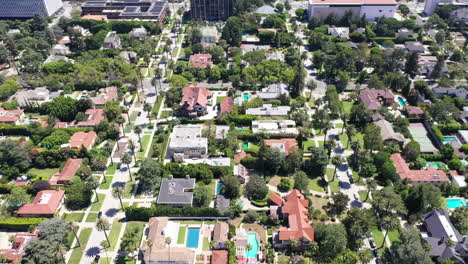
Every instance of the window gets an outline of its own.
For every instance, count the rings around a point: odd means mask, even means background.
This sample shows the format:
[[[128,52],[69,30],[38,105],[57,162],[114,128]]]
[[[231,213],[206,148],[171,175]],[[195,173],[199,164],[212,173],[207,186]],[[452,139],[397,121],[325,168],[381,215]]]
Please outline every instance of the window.
[[[379,10],[380,14],[382,11],[383,10]]]

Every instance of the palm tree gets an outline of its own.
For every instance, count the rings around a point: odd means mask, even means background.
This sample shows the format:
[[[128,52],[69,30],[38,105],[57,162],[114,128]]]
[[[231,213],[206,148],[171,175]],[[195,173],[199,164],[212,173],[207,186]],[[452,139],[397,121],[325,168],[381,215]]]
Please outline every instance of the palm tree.
[[[351,141],[352,141],[352,137],[356,134],[356,128],[353,126],[348,126],[346,129],[346,134],[348,138],[348,140],[346,148],[348,148]]]
[[[107,219],[101,217],[97,220],[96,227],[98,231],[103,231],[104,233],[108,244],[110,245],[110,242],[106,231],[110,229],[110,225]]]
[[[372,259],[373,257],[372,252],[368,249],[363,249],[365,250],[360,250],[357,252],[358,256],[359,260],[360,258],[361,263],[365,264],[369,263]]]
[[[349,115],[345,112],[344,111],[341,115],[341,120],[343,121],[343,125],[342,129],[341,134],[343,134],[345,128],[347,128],[347,121],[349,117]]]
[[[376,181],[372,178],[370,178],[366,181],[366,185],[368,190],[366,197],[366,199],[362,202],[366,202],[368,199],[370,195],[370,192],[376,189],[377,185]]]
[[[132,161],[132,160],[131,156],[127,153],[125,153],[122,155],[121,162],[127,165],[127,168],[129,173],[130,181],[132,181],[132,178],[130,169],[130,165]]]
[[[125,129],[123,125],[125,123],[125,119],[121,116],[120,116],[116,118],[115,121],[121,128],[123,132],[123,136],[125,137],[126,136],[125,133]]]
[[[61,259],[63,262],[65,264],[66,262],[64,255],[64,251],[66,251],[67,250],[65,246],[61,243],[54,243],[53,246],[54,253],[56,254],[57,258],[61,258]],[[60,259],[57,259],[58,262],[60,262]]]
[[[385,243],[385,241],[390,230],[392,230],[396,229],[399,225],[399,221],[397,217],[393,215],[388,215],[390,216],[385,216],[382,220],[382,228],[384,228],[386,230],[381,248],[384,247]]]
[[[336,141],[333,139],[331,139],[327,141],[324,144],[324,146],[327,151],[327,154],[329,160],[330,158],[330,157],[334,148],[336,147]],[[328,163],[328,160],[327,161]]]
[[[151,124],[151,114],[152,108],[150,104],[149,103],[145,103],[143,107],[143,110],[147,112],[148,117],[149,121],[150,126]]]
[[[146,242],[147,247],[149,248],[150,254],[151,255],[152,248],[153,244],[153,241],[150,239],[149,238]]]
[[[81,247],[81,244],[78,236],[76,231],[77,231],[78,226],[74,223],[73,222],[69,222],[68,224],[68,228],[73,232],[74,236],[77,241],[78,245],[78,247]]]
[[[96,202],[99,202],[99,197],[97,191],[98,186],[99,188],[99,181],[96,176],[92,176],[87,179],[86,184],[87,186],[95,191],[96,199],[97,199]]]
[[[427,255],[432,249],[431,243],[430,245],[428,242],[424,242],[423,244],[422,242],[422,247],[423,247],[425,254],[424,252],[424,257],[425,259]]]
[[[136,146],[134,141],[130,139],[128,141],[128,146],[132,153],[134,160],[136,160]]]
[[[124,208],[124,206],[122,202],[122,198],[124,194],[124,189],[122,187],[118,186],[114,188],[113,187],[112,194],[113,198],[115,198],[119,199],[122,211]]]
[[[106,257],[108,260],[109,259],[107,251],[106,249],[111,245],[105,240],[104,240],[102,241],[101,241],[100,245],[103,249],[104,253],[105,251]],[[109,263],[109,260],[106,261],[108,262],[106,263]]]
[[[249,242],[246,246],[246,251],[251,251],[252,250],[252,246]]]
[[[113,165],[113,160],[112,155],[113,147],[115,143],[115,141],[111,141],[111,140],[106,144],[104,145],[103,150],[108,153],[109,153],[110,161],[111,161],[111,165]]]
[[[140,149],[143,150],[141,138],[140,134],[141,134],[143,130],[142,130],[141,126],[135,126],[134,131],[138,136],[140,145]]]
[[[333,156],[332,159],[332,164],[335,166],[334,171],[333,177],[331,181],[333,182],[334,181],[336,176],[337,168],[343,165],[344,162],[342,157],[338,155],[337,156]]]
[[[324,139],[326,143],[327,141],[327,136],[328,132],[332,127],[332,123],[330,121],[326,121],[326,124],[325,122],[323,126],[324,134]]]
[[[169,255],[169,262],[171,262],[170,259],[170,246],[172,241],[171,237],[166,237],[165,239],[165,243],[166,243],[169,249],[169,253],[168,251]]]
[[[455,243],[452,239],[448,238],[445,242],[446,247],[447,247],[451,248],[455,246]]]

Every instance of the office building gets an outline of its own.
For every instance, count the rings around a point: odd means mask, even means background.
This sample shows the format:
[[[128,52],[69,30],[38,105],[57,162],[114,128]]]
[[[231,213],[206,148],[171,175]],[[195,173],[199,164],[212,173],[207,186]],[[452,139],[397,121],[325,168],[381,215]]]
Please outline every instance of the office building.
[[[132,19],[157,21],[162,22],[166,14],[166,10],[168,5],[166,1],[142,0],[115,0],[111,1],[101,0],[86,1],[81,7],[82,9],[82,15],[103,15],[110,19]]]
[[[308,5],[308,11],[309,19],[313,16],[324,18],[326,18],[329,14],[334,13],[340,17],[344,15],[346,11],[351,10],[355,17],[360,17],[365,16],[369,20],[374,20],[381,17],[394,17],[396,11],[397,5],[396,0],[325,0],[309,0]]]
[[[42,16],[51,16],[63,7],[62,0],[0,0],[0,18],[15,18],[20,19],[31,18],[37,15]]]
[[[191,0],[190,4],[191,8],[191,15],[192,19],[199,20],[206,20],[211,21],[226,20],[233,15],[234,0]]]

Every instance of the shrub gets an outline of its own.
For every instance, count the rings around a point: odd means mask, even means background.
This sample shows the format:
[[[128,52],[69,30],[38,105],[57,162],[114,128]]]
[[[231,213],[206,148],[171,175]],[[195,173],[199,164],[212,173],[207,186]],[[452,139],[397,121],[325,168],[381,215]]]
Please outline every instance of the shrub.
[[[251,201],[252,205],[253,205],[257,207],[264,207],[268,205],[268,202],[263,200],[257,201],[258,200],[253,200]]]
[[[243,221],[247,223],[253,223],[257,220],[259,216],[257,212],[253,211],[250,211],[244,216]]]
[[[0,218],[0,229],[15,230],[27,230],[32,226],[36,226],[44,221],[47,218]]]
[[[461,148],[460,149],[463,153],[468,154],[468,144],[463,144]]]
[[[287,178],[282,178],[280,182],[277,187],[278,187],[278,188],[281,192],[285,192],[290,190],[292,186],[291,185],[291,181]]]
[[[427,161],[443,161],[444,159],[444,155],[442,154],[421,154],[421,158],[425,159]]]
[[[432,126],[432,129],[434,132],[439,141],[443,141],[444,140],[444,136],[442,132],[441,131],[438,126]]]
[[[152,217],[162,216],[175,217],[217,217],[221,216],[218,210],[219,209],[206,207],[202,208],[192,207],[183,207],[179,208],[167,206],[159,206],[157,207],[153,206],[149,208],[141,208],[133,206],[125,208],[125,212],[126,216],[129,221],[148,221]]]

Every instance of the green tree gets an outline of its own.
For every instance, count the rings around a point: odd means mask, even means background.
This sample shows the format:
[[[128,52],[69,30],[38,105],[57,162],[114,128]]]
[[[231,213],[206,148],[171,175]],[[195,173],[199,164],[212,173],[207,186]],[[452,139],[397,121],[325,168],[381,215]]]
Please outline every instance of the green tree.
[[[464,207],[463,206],[455,208],[450,217],[452,223],[459,232],[461,234],[467,234],[468,232],[468,207]]]
[[[124,210],[124,206],[122,200],[123,195],[124,197],[125,191],[122,187],[118,186],[117,186],[112,189],[112,197],[118,199],[119,199],[120,204],[121,206],[121,210]]]
[[[242,20],[238,17],[233,16],[229,18],[228,19],[223,27],[222,36],[222,37],[229,45],[234,46],[240,46],[243,31],[242,26]]]
[[[97,177],[93,176],[90,176],[86,181],[86,185],[91,189],[95,191],[96,201],[99,202],[99,197],[97,191],[98,186],[99,188],[99,181]]]
[[[210,196],[210,190],[208,187],[204,186],[199,186],[194,189],[193,196],[194,204],[199,207],[207,207],[211,201]]]
[[[383,165],[381,169],[381,174],[384,179],[393,181],[394,182],[398,180],[399,178],[398,174],[397,174],[395,166],[392,160],[387,160]]]
[[[380,127],[377,126],[373,124],[368,124],[370,125],[367,125],[364,131],[364,148],[367,150],[371,153],[375,150],[379,150],[381,149],[383,144],[383,140],[381,134]]]
[[[394,263],[409,264],[426,264],[433,263],[429,256],[426,252],[421,243],[420,233],[417,229],[413,227],[409,227],[408,229],[403,229],[400,234],[400,242],[392,244],[391,249],[392,253],[392,260]]]
[[[14,79],[9,79],[4,82],[5,83],[0,84],[0,99],[4,100],[16,93],[16,92],[20,87]]]
[[[142,130],[141,126],[137,126],[139,125],[135,126],[134,131],[137,135],[139,140],[140,148],[141,151],[145,151],[144,150],[142,145],[141,136],[140,134],[143,132],[143,128]]]
[[[346,209],[348,207],[348,203],[350,200],[348,196],[348,195],[345,194],[340,192],[336,192],[338,193],[333,193],[332,197],[333,203],[333,208],[334,208],[337,215],[341,215]]]
[[[354,250],[358,250],[362,245],[362,238],[370,235],[372,229],[376,226],[375,217],[373,213],[370,209],[364,209],[353,207],[347,213],[346,219],[345,217],[342,222],[346,229],[348,235],[348,239],[349,247]]]
[[[407,160],[411,162],[415,161],[419,156],[420,154],[420,147],[419,143],[413,140],[412,140],[404,147],[403,152],[404,155]]]
[[[149,125],[151,125],[151,115],[152,107],[149,103],[145,103],[143,109],[143,110],[147,112],[148,119],[149,121]]]
[[[418,74],[419,63],[418,62],[419,57],[418,53],[413,52],[409,52],[406,57],[405,68],[405,73],[409,75],[412,79],[413,78]]]
[[[249,178],[249,180],[245,186],[245,190],[247,193],[247,197],[251,200],[261,200],[265,198],[268,193],[268,188],[266,184],[264,179],[258,176],[254,175]]]
[[[359,262],[359,258],[358,254],[353,251],[350,250],[350,249],[346,249],[342,252],[332,260],[331,264],[352,264],[357,263]]]
[[[73,121],[77,113],[76,100],[70,97],[65,97],[61,96],[56,98],[52,101],[48,103],[45,103],[44,106],[46,108],[49,115],[55,117],[60,120],[68,122]]]
[[[107,232],[110,228],[110,225],[108,220],[102,217],[98,219],[96,225],[97,230],[100,231],[104,232],[106,239],[109,245],[110,245],[110,242],[108,237]]]
[[[235,199],[239,197],[240,193],[240,184],[236,177],[234,176],[226,176],[222,178],[224,183],[222,188],[223,194],[232,199]]]
[[[309,179],[305,172],[301,171],[298,171],[293,175],[294,179],[294,189],[298,189],[299,190],[303,193],[308,193],[309,187],[308,188],[309,183]]]
[[[159,185],[161,181],[162,173],[161,165],[156,160],[148,158],[148,159],[143,160],[140,166],[138,173],[139,178],[141,186],[146,190],[154,191],[154,190],[158,189]]]
[[[288,192],[290,189],[291,191],[292,183],[288,178],[281,178],[280,182],[277,187],[279,191],[284,192]]]
[[[127,153],[124,153],[121,158],[121,162],[127,165],[127,169],[129,174],[130,180],[131,181],[133,180],[131,174],[130,167],[130,163],[131,165],[132,160],[131,156]]]
[[[12,185],[9,190],[9,194],[6,195],[4,199],[5,201],[3,205],[5,210],[10,214],[17,211],[23,204],[30,202],[30,195],[27,194],[26,189],[19,187],[15,185]]]
[[[331,181],[333,182],[335,180],[336,174],[338,167],[342,166],[344,164],[344,160],[343,160],[342,156],[338,155],[332,157],[332,164],[333,164],[335,168],[334,169],[333,177]]]
[[[82,180],[76,179],[77,180],[72,180],[70,186],[65,189],[65,203],[68,208],[72,210],[77,210],[88,207],[91,202],[92,191]]]
[[[366,186],[368,191],[367,192],[366,199],[362,202],[366,202],[369,199],[371,191],[374,191],[377,187],[377,182],[372,178],[371,178],[366,181]]]
[[[106,118],[111,122],[115,120],[122,115],[122,110],[119,104],[119,101],[113,100],[114,101],[110,101],[106,102],[104,110],[106,115]]]
[[[442,196],[439,188],[433,185],[427,184],[417,184],[412,187],[409,192],[407,199],[405,201],[407,209],[408,207],[408,211],[412,215],[419,217],[433,208],[437,209],[442,207]]]
[[[381,224],[383,229],[385,229],[385,233],[382,245],[380,246],[383,247],[384,247],[386,238],[387,238],[389,231],[393,230],[399,227],[399,220],[396,216],[392,215],[387,215],[389,216],[385,216],[382,220],[382,222]]]
[[[407,212],[407,210],[401,197],[401,196],[395,193],[393,186],[389,186],[379,190],[373,193],[372,207],[378,212],[380,216],[384,216],[390,214],[388,213],[394,212],[403,214]]]
[[[347,242],[346,231],[342,224],[318,224],[315,229],[315,239],[319,247],[318,254],[319,259],[323,261],[328,262],[335,258],[346,249]]]
[[[263,145],[260,149],[259,153],[258,154],[258,158],[259,168],[263,168],[264,171],[276,175],[278,171],[285,163],[285,159],[284,155],[280,152],[278,148],[271,148],[267,145]]]

